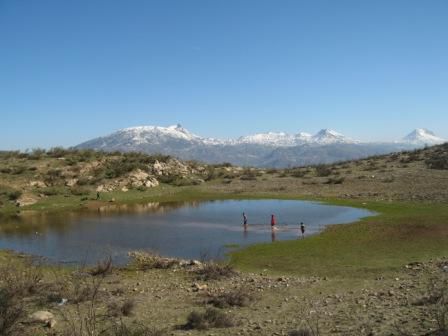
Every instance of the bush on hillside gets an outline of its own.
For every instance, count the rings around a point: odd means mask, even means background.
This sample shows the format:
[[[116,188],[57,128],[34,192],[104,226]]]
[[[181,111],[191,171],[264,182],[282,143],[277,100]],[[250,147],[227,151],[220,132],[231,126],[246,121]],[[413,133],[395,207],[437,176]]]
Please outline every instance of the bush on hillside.
[[[342,184],[345,180],[345,178],[343,177],[331,177],[324,183],[327,184]]]
[[[37,149],[32,149],[32,150],[28,155],[27,159],[30,160],[39,160],[46,156],[46,151],[45,149],[35,148]]]
[[[89,189],[79,186],[74,186],[70,188],[71,195],[72,194],[78,196],[82,196],[89,195],[90,192]]]
[[[47,156],[54,158],[61,158],[68,154],[71,151],[66,149],[65,149],[61,147],[53,147],[55,148],[51,148],[48,152],[47,150]]]
[[[448,152],[446,152],[438,156],[439,155],[434,155],[425,160],[427,167],[431,169],[446,170],[448,169]]]
[[[331,168],[326,165],[318,165],[315,167],[316,175],[316,176],[321,177],[326,177],[332,174],[332,172]]]
[[[22,192],[13,188],[6,186],[4,186],[0,185],[0,196],[6,197],[9,200],[14,201],[18,199],[22,194]]]
[[[42,188],[40,191],[43,195],[48,196],[52,196],[65,193],[64,192],[64,190],[60,188],[50,187],[45,187],[47,188]]]
[[[14,175],[20,175],[26,171],[26,167],[24,166],[13,166],[10,173]]]

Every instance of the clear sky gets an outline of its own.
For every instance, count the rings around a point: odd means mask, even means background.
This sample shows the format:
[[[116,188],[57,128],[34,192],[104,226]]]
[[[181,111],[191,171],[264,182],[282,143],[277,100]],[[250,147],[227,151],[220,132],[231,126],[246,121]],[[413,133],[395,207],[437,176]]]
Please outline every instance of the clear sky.
[[[74,1],[46,0],[32,1],[0,0],[0,149],[21,149],[61,145],[68,146],[126,127],[144,125],[166,126],[178,123],[198,135],[225,138],[266,131],[315,132],[322,128],[331,128],[359,140],[396,140],[418,126],[433,130],[438,135],[448,139],[448,1],[444,0],[352,0],[158,0],[78,0]]]

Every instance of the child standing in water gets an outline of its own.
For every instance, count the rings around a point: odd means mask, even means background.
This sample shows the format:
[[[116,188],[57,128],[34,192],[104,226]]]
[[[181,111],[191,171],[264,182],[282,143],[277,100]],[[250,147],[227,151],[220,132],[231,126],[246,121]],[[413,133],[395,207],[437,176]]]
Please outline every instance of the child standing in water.
[[[300,223],[300,228],[302,236],[302,238],[304,238],[305,230],[305,226],[303,222]]]
[[[276,224],[276,219],[274,215],[275,214],[271,214],[271,228],[274,229]]]
[[[243,214],[243,225],[246,226],[248,221],[246,214],[243,212],[242,216]]]

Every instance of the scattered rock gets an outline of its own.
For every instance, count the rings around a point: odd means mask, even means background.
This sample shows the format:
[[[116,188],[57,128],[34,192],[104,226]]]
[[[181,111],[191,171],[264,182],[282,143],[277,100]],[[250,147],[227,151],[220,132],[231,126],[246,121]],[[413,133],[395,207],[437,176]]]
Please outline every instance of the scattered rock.
[[[206,284],[200,285],[202,284],[194,283],[193,286],[192,285],[194,291],[202,291],[207,289],[208,287],[208,285]]]

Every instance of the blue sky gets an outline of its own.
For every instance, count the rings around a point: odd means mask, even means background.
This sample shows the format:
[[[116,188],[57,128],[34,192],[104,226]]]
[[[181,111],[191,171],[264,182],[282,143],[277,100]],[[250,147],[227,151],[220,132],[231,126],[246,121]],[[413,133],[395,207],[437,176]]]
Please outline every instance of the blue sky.
[[[126,127],[140,125],[168,125],[180,123],[195,134],[225,138],[265,131],[315,132],[322,128],[331,128],[360,140],[394,140],[418,127],[425,127],[448,139],[448,2],[444,0],[418,1],[408,0],[378,1],[260,0],[171,0],[149,1],[80,0],[74,1],[47,0],[33,1],[0,0],[0,149],[20,149],[61,145],[68,146]]]

